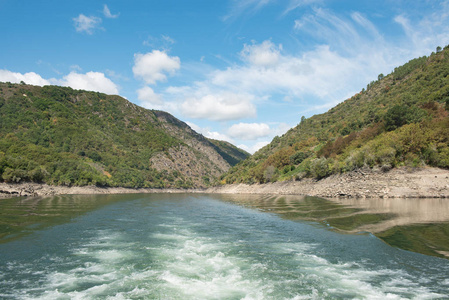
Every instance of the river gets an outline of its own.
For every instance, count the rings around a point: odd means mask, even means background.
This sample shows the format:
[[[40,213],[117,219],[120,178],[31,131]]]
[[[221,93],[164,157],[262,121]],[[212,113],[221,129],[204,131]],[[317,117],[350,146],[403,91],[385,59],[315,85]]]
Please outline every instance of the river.
[[[354,203],[331,203],[319,198],[290,197],[197,195],[187,194],[141,195],[72,195],[41,198],[24,198],[4,199],[0,201],[0,298],[5,299],[429,299],[449,299],[449,260],[404,250],[389,245],[372,234],[357,230],[350,234],[335,230],[333,220],[323,222],[323,216],[313,214],[325,205],[324,211],[341,216],[351,210],[350,221],[360,214],[360,208],[354,208]],[[390,223],[392,212],[381,212],[382,220],[366,221],[361,225]],[[313,211],[310,203],[318,203]],[[308,209],[298,209],[302,205]]]

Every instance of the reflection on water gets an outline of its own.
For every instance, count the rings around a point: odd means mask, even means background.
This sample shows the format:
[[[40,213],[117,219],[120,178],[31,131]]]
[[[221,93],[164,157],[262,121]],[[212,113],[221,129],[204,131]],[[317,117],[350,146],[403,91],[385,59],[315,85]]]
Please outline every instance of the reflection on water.
[[[430,198],[424,199],[401,199],[340,199],[335,201],[344,206],[357,207],[363,209],[364,213],[385,214],[393,214],[394,218],[378,224],[368,224],[361,227],[358,229],[369,231],[374,233],[384,231],[392,227],[416,224],[434,223],[449,222],[449,203],[448,199],[434,199]]]
[[[66,195],[47,197],[27,197],[4,199],[0,199],[0,243],[7,242],[31,233],[34,231],[51,226],[68,222],[73,218],[77,217],[87,212],[94,210],[111,203],[128,199],[135,199],[137,195],[129,194],[131,195]]]
[[[297,221],[313,221],[335,230],[339,230],[348,233],[371,232],[389,244],[403,249],[430,255],[449,258],[449,199],[334,199],[330,200],[316,197],[285,195],[281,196],[267,195],[254,195],[228,194],[226,195],[213,195],[214,198],[233,203],[246,207],[277,214],[286,219]],[[0,243],[7,242],[29,234],[35,231],[55,225],[70,222],[73,218],[115,202],[137,199],[143,195],[136,194],[122,195],[70,195],[47,197],[1,199],[0,204]]]
[[[449,257],[449,199],[334,199],[330,200],[316,197],[285,195],[280,196],[266,195],[221,195],[222,199],[244,206],[274,213],[290,220],[306,220],[318,222],[349,233],[371,232],[389,244],[403,249],[441,257]]]

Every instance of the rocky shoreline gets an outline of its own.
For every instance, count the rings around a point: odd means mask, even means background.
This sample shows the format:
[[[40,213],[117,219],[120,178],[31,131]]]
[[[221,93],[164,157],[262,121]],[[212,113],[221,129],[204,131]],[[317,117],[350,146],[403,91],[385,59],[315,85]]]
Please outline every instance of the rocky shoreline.
[[[219,186],[206,189],[191,189],[187,190],[179,189],[140,189],[112,187],[105,188],[93,186],[76,187],[52,186],[44,184],[30,183],[16,184],[0,183],[0,198],[7,198],[17,196],[45,196],[67,194],[109,194],[142,193],[235,193],[293,195],[302,195],[317,196],[327,198],[349,197],[360,198],[449,198],[449,170],[434,168],[422,168],[418,169],[402,168],[397,168],[387,172],[379,170],[363,169],[341,174],[333,175],[321,180],[305,179],[298,181],[288,181],[265,184],[256,184],[252,185],[240,184]]]
[[[434,168],[422,168],[418,169],[402,168],[399,168],[384,172],[380,170],[362,169],[342,174],[338,174],[330,176],[321,180],[308,179],[304,179],[300,181],[288,181],[265,184],[247,185],[243,184],[222,186],[209,189],[209,192],[218,193],[238,193],[302,195],[316,196],[326,198],[351,197],[358,198],[449,198],[449,170]]]

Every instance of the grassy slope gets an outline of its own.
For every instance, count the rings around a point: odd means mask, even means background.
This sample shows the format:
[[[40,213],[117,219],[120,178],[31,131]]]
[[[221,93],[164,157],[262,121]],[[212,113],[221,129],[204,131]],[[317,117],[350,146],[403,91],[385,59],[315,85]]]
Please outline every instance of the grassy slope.
[[[322,178],[334,173],[344,172],[363,167],[379,167],[386,170],[400,165],[419,166],[428,165],[449,168],[449,120],[448,116],[449,102],[449,49],[447,46],[442,52],[412,60],[403,66],[397,68],[387,76],[380,75],[379,80],[371,82],[365,89],[323,114],[316,115],[308,119],[302,118],[301,122],[281,137],[275,137],[272,142],[222,176],[222,183],[257,183],[284,180],[306,176],[318,178]]]

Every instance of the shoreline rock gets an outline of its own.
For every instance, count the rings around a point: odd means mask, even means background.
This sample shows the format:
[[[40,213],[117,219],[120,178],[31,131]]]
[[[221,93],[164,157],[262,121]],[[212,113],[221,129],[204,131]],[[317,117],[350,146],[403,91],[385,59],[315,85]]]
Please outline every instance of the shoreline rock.
[[[304,195],[328,198],[353,197],[354,198],[449,198],[449,170],[434,168],[411,169],[406,167],[393,169],[387,172],[379,170],[363,169],[341,174],[335,174],[321,180],[316,180],[307,178],[300,181],[288,181],[264,184],[248,185],[244,184],[228,185],[218,187],[210,188],[208,192],[217,193],[243,193],[266,194]]]
[[[449,170],[434,168],[411,169],[406,167],[393,169],[387,172],[379,170],[363,169],[341,174],[336,174],[320,180],[316,180],[307,178],[300,181],[288,181],[264,184],[236,184],[213,187],[206,189],[158,189],[136,188],[82,186],[84,187],[51,186],[46,184],[28,183],[16,184],[0,183],[0,198],[8,198],[16,196],[46,196],[68,194],[112,194],[135,193],[209,193],[226,194],[233,193],[293,195],[305,195],[329,198],[349,197],[360,198],[449,198]]]

